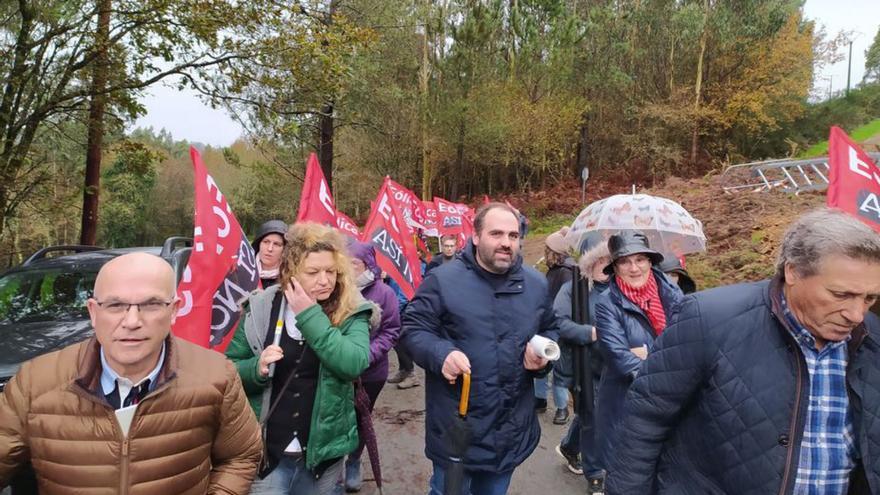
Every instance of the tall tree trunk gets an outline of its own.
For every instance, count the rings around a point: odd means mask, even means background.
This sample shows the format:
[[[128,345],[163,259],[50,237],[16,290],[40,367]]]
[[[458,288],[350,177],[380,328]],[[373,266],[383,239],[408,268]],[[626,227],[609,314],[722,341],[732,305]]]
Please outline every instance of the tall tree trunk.
[[[508,46],[509,68],[508,80],[512,82],[516,77],[516,56],[516,37],[515,24],[518,20],[518,0],[510,0],[509,5],[509,33]]]
[[[333,157],[334,119],[333,115],[335,102],[333,97],[330,97],[321,110],[319,121],[319,160],[331,194],[333,190]],[[324,19],[324,24],[328,26],[332,25],[334,21],[334,17],[338,4],[338,0],[331,0],[327,14]]]
[[[100,182],[101,155],[102,151],[104,130],[103,121],[107,96],[104,93],[108,77],[109,68],[108,57],[108,47],[111,0],[99,0],[98,18],[97,29],[95,39],[98,52],[92,75],[92,97],[89,110],[86,158],[85,183],[83,195],[83,201],[80,243],[86,245],[95,245],[96,241]]]
[[[332,193],[333,187],[333,153],[334,121],[333,114],[334,108],[332,102],[328,102],[322,109],[319,119],[320,136],[319,149],[319,158],[321,167],[328,185]]]
[[[701,35],[700,44],[700,51],[697,68],[695,87],[694,112],[694,125],[692,133],[691,152],[691,163],[696,163],[699,144],[699,137],[700,119],[698,115],[700,106],[704,59],[706,50],[709,26],[708,24],[709,8],[709,0],[704,0],[703,30]]]
[[[423,201],[431,201],[432,169],[428,149],[428,126],[429,74],[430,76],[429,57],[428,28],[430,21],[429,9],[431,8],[431,1],[427,0],[424,5],[425,13],[422,42],[422,52],[421,65],[419,71],[420,106],[421,140],[422,180],[421,195]]]
[[[465,123],[464,119],[462,118],[459,123],[458,141],[456,147],[456,159],[452,174],[450,174],[451,185],[450,192],[450,199],[453,201],[457,201],[459,189],[459,181],[461,178],[461,173],[464,169],[464,153]]]
[[[4,233],[9,213],[15,208],[10,208],[12,190],[15,178],[23,163],[30,145],[18,139],[18,132],[14,130],[18,90],[26,82],[28,70],[29,49],[37,9],[27,1],[19,0],[20,25],[17,35],[7,79],[4,82],[3,96],[0,100],[0,156],[0,234]]]
[[[674,65],[675,47],[676,41],[674,37],[673,37],[670,48],[668,68],[669,72],[669,81],[668,88],[670,98],[673,94],[674,90],[674,80],[675,74]]]

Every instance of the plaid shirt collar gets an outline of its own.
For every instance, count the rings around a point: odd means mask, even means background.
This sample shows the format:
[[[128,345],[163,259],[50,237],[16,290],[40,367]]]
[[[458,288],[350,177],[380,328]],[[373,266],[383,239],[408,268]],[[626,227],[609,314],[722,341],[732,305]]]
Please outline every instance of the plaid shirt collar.
[[[842,495],[847,493],[850,472],[855,467],[856,452],[852,419],[846,385],[846,371],[848,360],[847,342],[851,337],[839,342],[828,342],[821,350],[817,349],[815,337],[799,322],[790,309],[783,293],[781,297],[781,308],[788,324],[790,332],[799,343],[809,373],[809,390],[808,405],[800,447],[800,453],[793,491],[795,495]]]

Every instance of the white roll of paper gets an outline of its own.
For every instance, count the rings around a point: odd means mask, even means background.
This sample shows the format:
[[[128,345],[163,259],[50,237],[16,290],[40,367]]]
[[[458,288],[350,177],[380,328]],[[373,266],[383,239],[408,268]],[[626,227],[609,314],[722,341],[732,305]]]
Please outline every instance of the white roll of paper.
[[[560,349],[558,345],[555,341],[539,335],[535,335],[530,339],[529,344],[535,352],[537,354],[541,357],[550,361],[555,361],[559,359],[560,355]]]

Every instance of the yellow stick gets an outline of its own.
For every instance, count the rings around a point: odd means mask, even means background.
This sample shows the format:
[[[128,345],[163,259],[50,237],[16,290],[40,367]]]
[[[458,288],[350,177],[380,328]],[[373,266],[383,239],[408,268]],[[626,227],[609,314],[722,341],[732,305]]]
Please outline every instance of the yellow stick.
[[[471,375],[468,373],[462,375],[463,379],[462,391],[459,406],[459,415],[463,417],[467,416],[471,379]]]

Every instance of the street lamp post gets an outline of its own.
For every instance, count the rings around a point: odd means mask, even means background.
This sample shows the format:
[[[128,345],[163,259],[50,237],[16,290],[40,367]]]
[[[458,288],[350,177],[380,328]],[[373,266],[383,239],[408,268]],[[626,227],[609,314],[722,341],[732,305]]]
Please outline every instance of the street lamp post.
[[[849,52],[848,61],[847,78],[846,93],[846,97],[849,97],[850,87],[851,70],[852,54],[852,47],[853,43],[851,39],[849,42]]]

